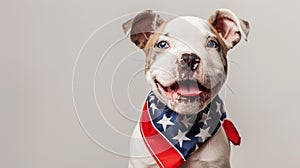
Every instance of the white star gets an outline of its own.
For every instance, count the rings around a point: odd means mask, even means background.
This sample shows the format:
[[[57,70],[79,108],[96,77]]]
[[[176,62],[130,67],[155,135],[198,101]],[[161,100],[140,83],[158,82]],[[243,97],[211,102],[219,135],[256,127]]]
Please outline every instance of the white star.
[[[210,137],[211,135],[208,130],[209,130],[210,127],[209,127],[205,129],[201,129],[200,127],[200,134],[199,132],[196,136],[195,134],[195,137],[201,137],[202,141],[203,142],[204,142],[206,138]]]
[[[220,108],[221,104],[217,102],[216,103],[217,107],[216,112],[218,112],[221,116],[222,114]]]
[[[178,135],[172,138],[172,139],[177,140],[178,140],[180,147],[182,148],[183,141],[186,140],[191,140],[189,138],[185,136],[188,131],[184,132],[181,132],[179,129],[178,131]]]
[[[181,123],[183,123],[186,128],[190,128],[188,127],[193,125],[194,124],[190,123],[190,118],[187,117],[187,115],[184,115],[183,119],[182,117]]]
[[[151,103],[150,107],[152,111],[153,116],[155,112],[155,110],[157,110],[158,109],[156,105],[153,103]]]
[[[207,121],[212,118],[208,115],[209,114],[203,113],[202,116],[201,121],[200,119],[199,123],[202,122],[207,125]]]
[[[166,127],[169,125],[174,125],[174,123],[169,120],[171,120],[171,116],[170,118],[167,118],[165,114],[164,114],[163,118],[159,121],[157,123],[162,125],[163,126],[163,130],[166,131]]]
[[[153,94],[152,97],[151,95],[149,101],[152,102],[155,98]]]

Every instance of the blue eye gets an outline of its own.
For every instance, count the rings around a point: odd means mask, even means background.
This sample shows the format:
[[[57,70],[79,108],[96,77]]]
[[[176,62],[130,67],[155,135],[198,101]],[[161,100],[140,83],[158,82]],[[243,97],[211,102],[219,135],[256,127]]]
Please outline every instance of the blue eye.
[[[207,44],[207,47],[210,48],[219,48],[219,43],[217,41],[213,40],[209,40]]]
[[[169,48],[169,45],[167,41],[161,41],[157,43],[157,47],[160,48],[165,49]]]

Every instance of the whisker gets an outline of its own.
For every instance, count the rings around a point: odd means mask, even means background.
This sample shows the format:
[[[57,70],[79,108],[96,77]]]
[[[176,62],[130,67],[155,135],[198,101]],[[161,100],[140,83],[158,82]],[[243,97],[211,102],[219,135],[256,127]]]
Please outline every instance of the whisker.
[[[228,63],[232,64],[238,67],[238,69],[241,69],[240,65],[238,65],[240,64],[236,62],[231,60],[228,60]]]
[[[225,83],[226,88],[228,88],[231,93],[235,95],[237,94],[233,91],[233,90],[229,85],[228,83]]]

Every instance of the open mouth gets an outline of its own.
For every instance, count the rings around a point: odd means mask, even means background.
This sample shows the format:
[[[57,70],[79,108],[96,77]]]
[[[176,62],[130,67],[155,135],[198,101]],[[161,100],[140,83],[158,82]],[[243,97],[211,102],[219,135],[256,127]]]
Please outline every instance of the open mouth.
[[[180,100],[186,101],[188,100],[193,101],[198,100],[205,101],[209,99],[211,95],[211,89],[209,89],[204,86],[196,80],[192,80],[188,79],[190,80],[183,80],[177,81],[171,85],[167,87],[166,87],[161,84],[156,80],[155,81],[156,84],[158,89],[162,95],[163,94],[166,98],[173,100],[171,101]]]

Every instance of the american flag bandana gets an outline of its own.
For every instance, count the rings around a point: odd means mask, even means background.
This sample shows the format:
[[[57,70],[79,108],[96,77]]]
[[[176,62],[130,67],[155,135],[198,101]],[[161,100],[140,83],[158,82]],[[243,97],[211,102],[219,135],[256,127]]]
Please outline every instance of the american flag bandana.
[[[220,97],[216,96],[212,102],[203,110],[195,114],[179,114],[173,111],[160,101],[158,99],[152,91],[149,94],[144,106],[140,122],[140,128],[142,136],[146,146],[160,168],[173,168],[178,167],[195,151],[212,137],[217,132],[226,116],[224,105]],[[226,119],[225,121],[230,129],[224,130],[231,141],[232,141],[228,134],[232,134],[232,137],[237,138],[237,145],[241,141],[237,131],[232,123]]]

